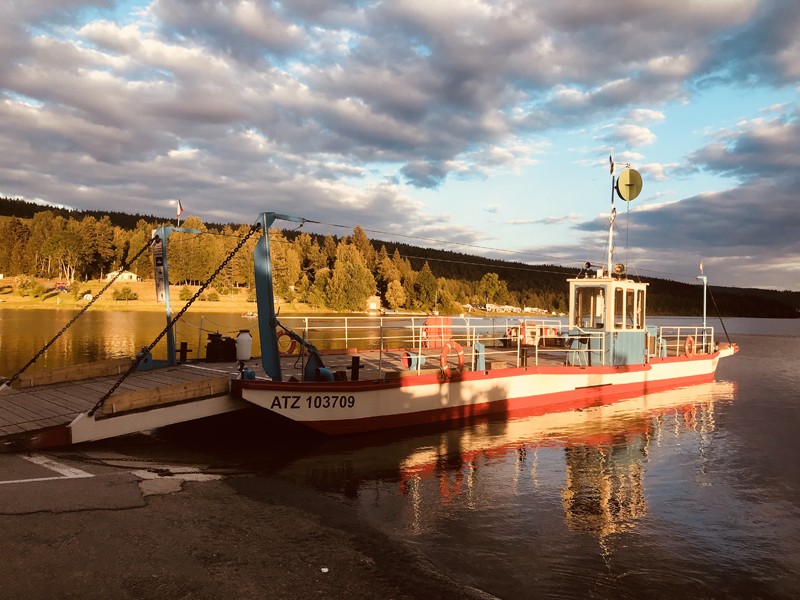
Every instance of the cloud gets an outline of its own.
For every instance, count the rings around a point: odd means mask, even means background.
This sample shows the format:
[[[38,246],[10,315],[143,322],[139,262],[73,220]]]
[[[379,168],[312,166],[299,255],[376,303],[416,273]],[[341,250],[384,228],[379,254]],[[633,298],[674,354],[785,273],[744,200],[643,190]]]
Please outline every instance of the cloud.
[[[306,0],[279,3],[250,0],[154,0],[134,15],[118,16],[124,5],[108,1],[34,0],[0,5],[0,144],[0,179],[10,194],[92,209],[137,207],[136,212],[170,214],[168,199],[185,198],[188,209],[208,219],[249,222],[260,210],[304,211],[332,222],[358,222],[389,231],[406,232],[410,228],[476,241],[479,227],[459,225],[459,218],[413,199],[415,188],[442,189],[450,179],[483,180],[539,164],[544,150],[571,127],[600,136],[586,143],[629,149],[614,160],[636,162],[655,179],[667,179],[678,164],[645,157],[669,124],[665,103],[686,100],[721,81],[749,86],[794,84],[800,73],[800,5],[794,0],[691,0],[679,4],[620,0],[604,2],[454,0],[446,3],[400,0],[394,2]],[[766,191],[762,178],[774,185],[775,204],[786,207],[797,167],[798,118],[785,102],[741,124],[716,132],[713,141],[686,157],[699,169],[743,183],[717,197],[695,196],[686,205],[721,218],[744,218]],[[638,236],[660,223],[702,233],[699,223],[684,222],[670,207],[657,207],[637,229]],[[597,134],[597,123],[612,123]]]
[[[753,181],[767,177],[774,184],[788,184],[795,185],[800,182],[800,114],[796,112],[788,115],[782,115],[770,120],[760,118],[738,124],[737,128],[720,131],[716,136],[717,140],[692,154],[690,159],[695,165],[721,175],[737,177],[744,181]]]
[[[558,216],[552,216],[535,219],[513,219],[504,221],[504,224],[518,226],[525,226],[538,224],[545,225],[552,225],[562,223],[579,224],[580,220],[578,216],[574,214],[568,214],[570,215]]]
[[[628,120],[639,123],[644,122],[663,122],[666,118],[663,112],[651,109],[636,108],[630,111],[627,117]]]
[[[271,4],[249,0],[236,0],[224,3],[213,0],[156,0],[152,6],[152,12],[161,22],[164,33],[177,40],[182,38],[202,41],[223,52],[231,54],[242,60],[260,62],[263,53],[284,54],[299,49],[305,41],[305,33],[301,27],[282,17]]]
[[[773,0],[756,4],[755,9],[749,19],[727,35],[722,36],[713,43],[713,53],[709,59],[707,69],[709,81],[724,80],[749,86],[759,83],[778,85],[794,84],[800,76],[800,42],[796,33],[800,28],[800,4],[792,0]]]
[[[611,145],[618,145],[630,148],[642,146],[651,145],[656,142],[656,137],[650,129],[638,125],[622,123],[613,127],[606,137],[607,142]]]

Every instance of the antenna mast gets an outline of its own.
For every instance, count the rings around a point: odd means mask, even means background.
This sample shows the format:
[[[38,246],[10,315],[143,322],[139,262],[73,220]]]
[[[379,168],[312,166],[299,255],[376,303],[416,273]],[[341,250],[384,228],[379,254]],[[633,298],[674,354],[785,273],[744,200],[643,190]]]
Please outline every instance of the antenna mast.
[[[609,219],[608,246],[607,249],[607,263],[606,272],[609,277],[612,270],[612,261],[614,248],[613,245],[613,227],[616,216],[615,199],[615,178],[614,176],[615,166],[612,155],[610,153],[609,157],[611,181],[611,209]]]
[[[616,216],[616,209],[614,203],[615,192],[624,201],[629,202],[636,198],[640,193],[642,189],[642,179],[640,174],[635,170],[630,168],[630,163],[626,164],[626,168],[622,171],[616,181],[614,177],[615,166],[611,154],[609,157],[612,187],[611,190],[611,211],[609,219],[608,247],[607,252],[607,268],[610,277],[611,273],[621,275],[625,270],[625,265],[616,265],[621,268],[616,270],[613,261],[613,255],[614,251],[613,240],[613,229]]]

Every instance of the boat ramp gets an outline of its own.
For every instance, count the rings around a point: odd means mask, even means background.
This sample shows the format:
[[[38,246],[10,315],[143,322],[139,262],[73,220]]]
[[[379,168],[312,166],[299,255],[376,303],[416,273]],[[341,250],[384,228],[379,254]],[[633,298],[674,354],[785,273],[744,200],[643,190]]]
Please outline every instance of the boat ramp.
[[[66,445],[118,436],[244,408],[244,404],[229,395],[230,380],[236,369],[236,363],[204,364],[185,364],[148,370],[138,370],[131,374],[98,409],[97,404],[132,363],[130,358],[120,358],[60,369],[34,372],[0,389],[0,452],[17,451]]]

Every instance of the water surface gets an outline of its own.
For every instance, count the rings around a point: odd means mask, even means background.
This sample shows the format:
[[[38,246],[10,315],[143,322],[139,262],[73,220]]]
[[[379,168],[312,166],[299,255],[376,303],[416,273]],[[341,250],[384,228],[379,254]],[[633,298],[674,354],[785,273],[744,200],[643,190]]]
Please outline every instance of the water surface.
[[[486,419],[438,430],[410,430],[317,441],[282,458],[281,476],[344,499],[361,517],[386,533],[409,543],[447,575],[501,598],[796,598],[800,596],[800,373],[800,321],[729,319],[724,324],[743,351],[720,363],[716,382],[657,393],[587,410],[510,421]],[[163,314],[90,312],[42,357],[43,366],[57,366],[112,356],[128,356],[151,341],[166,324]],[[72,316],[68,311],[25,311],[0,309],[0,375],[19,367]],[[209,330],[231,335],[242,328],[256,328],[255,321],[236,314],[186,318],[175,336],[195,349]],[[717,321],[717,339],[727,341]]]
[[[396,433],[389,437],[333,442],[283,468],[284,476],[347,499],[363,517],[388,534],[405,540],[450,576],[502,598],[800,598],[800,446],[800,376],[796,357],[800,348],[800,322],[733,319],[725,324],[743,352],[721,363],[716,382],[653,394],[583,411],[511,421],[485,420],[462,427],[424,434]]]

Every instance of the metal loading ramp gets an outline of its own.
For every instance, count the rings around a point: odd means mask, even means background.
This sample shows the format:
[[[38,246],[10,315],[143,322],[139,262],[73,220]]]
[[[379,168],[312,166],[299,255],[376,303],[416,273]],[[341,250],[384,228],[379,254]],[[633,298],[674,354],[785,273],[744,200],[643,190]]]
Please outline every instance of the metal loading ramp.
[[[237,410],[245,405],[229,396],[230,380],[236,368],[236,364],[196,365],[187,364],[132,373],[94,414],[88,414],[131,364],[131,359],[116,359],[35,373],[18,380],[14,386],[0,389],[0,452],[5,452],[59,446],[117,436]]]

